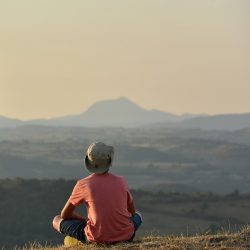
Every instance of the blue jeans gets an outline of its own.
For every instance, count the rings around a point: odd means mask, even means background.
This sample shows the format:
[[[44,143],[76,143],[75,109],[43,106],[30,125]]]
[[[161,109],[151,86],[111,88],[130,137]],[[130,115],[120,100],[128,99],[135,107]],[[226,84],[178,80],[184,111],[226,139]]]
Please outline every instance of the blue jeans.
[[[87,224],[78,220],[65,220],[65,219],[61,221],[60,226],[60,231],[62,234],[70,236],[84,243],[86,243],[88,242],[85,234],[84,229],[86,225]],[[134,213],[136,214],[130,218],[134,225],[135,230],[132,236],[128,241],[129,242],[133,241],[136,232],[142,223],[142,221],[141,217],[138,213]]]
[[[130,219],[131,219],[134,225],[135,231],[134,229],[134,234],[132,236],[128,241],[129,242],[133,241],[133,240],[135,236],[136,232],[142,223],[142,219],[140,215],[136,212]]]

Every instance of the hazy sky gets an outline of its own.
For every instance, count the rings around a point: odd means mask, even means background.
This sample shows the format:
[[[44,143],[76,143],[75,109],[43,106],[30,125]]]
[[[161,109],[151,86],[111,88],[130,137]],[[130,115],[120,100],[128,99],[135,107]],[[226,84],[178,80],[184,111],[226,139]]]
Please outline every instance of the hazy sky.
[[[42,118],[81,113],[97,100],[117,98],[124,95],[148,110],[154,108],[178,114],[186,112],[197,113],[217,113],[250,112],[250,0],[98,0],[83,1],[79,0],[1,0],[0,5],[0,115],[24,119]]]

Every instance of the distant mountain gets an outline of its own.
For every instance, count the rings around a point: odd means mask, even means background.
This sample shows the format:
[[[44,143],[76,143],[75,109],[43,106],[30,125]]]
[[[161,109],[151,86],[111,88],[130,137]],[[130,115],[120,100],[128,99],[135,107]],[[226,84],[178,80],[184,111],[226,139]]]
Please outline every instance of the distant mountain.
[[[0,116],[0,127],[16,127],[20,125],[22,125],[22,121],[17,119],[9,118],[4,116]]]
[[[177,115],[153,109],[154,110],[147,110],[139,106],[127,98],[122,97],[117,99],[101,101],[95,103],[84,112],[77,115],[70,115],[62,117],[49,119],[42,119],[23,121],[0,116],[0,127],[15,127],[23,125],[61,126],[97,127],[138,127],[143,126],[156,127],[154,128],[169,126],[173,127],[196,128],[211,130],[235,130],[247,128],[250,128],[250,113],[244,114],[238,114],[218,115],[210,116],[202,114],[198,115],[189,114]]]
[[[179,124],[181,127],[190,128],[198,128],[208,130],[238,130],[248,128],[250,128],[250,113],[245,113],[241,114],[229,114],[217,115],[201,117],[198,117],[187,119],[183,121]]]
[[[160,122],[173,122],[182,121],[183,117],[164,112],[157,110],[148,110],[144,109],[128,99],[123,97],[113,100],[100,101],[94,104],[88,109],[84,112],[78,115],[71,115],[57,118],[47,119],[32,120],[21,123],[24,125],[28,124],[31,125],[60,126],[80,126],[103,127],[115,127],[119,126],[124,127],[134,127]],[[2,123],[0,126],[2,127]]]

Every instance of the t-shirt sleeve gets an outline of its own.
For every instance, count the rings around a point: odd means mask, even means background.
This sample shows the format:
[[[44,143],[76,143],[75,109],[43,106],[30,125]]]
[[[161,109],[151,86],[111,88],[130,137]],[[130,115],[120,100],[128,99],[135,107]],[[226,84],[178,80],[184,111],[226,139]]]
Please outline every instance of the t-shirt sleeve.
[[[70,203],[77,207],[78,206],[82,203],[84,202],[84,195],[83,188],[80,182],[78,181],[75,186],[68,200]]]

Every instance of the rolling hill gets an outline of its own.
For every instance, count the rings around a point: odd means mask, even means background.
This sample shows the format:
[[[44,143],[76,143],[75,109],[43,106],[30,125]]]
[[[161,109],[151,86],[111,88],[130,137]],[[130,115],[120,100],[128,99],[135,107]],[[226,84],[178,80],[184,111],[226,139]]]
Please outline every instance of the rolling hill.
[[[187,128],[198,128],[206,130],[238,130],[246,128],[250,128],[250,113],[244,113],[242,114],[226,114],[209,116],[201,117],[197,117],[185,120],[180,123],[180,126]]]

